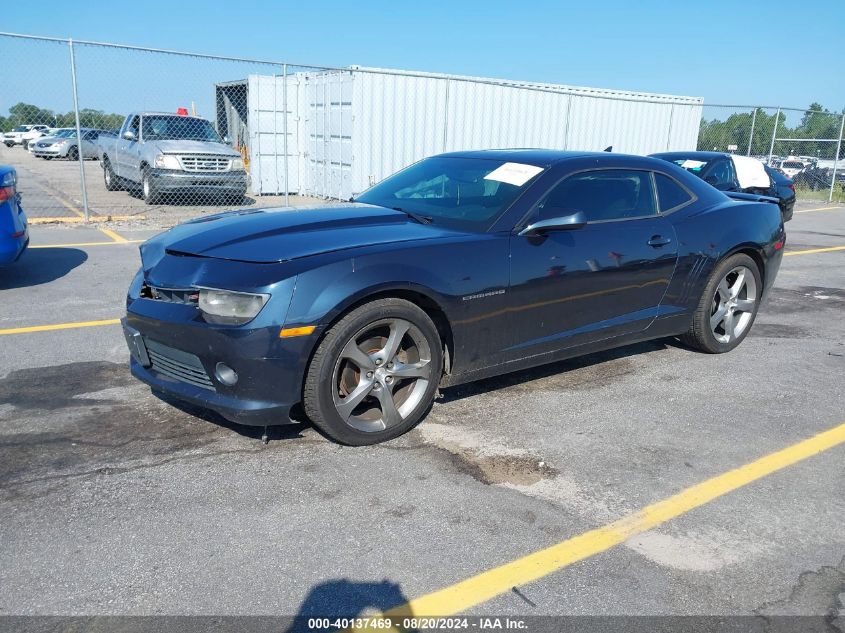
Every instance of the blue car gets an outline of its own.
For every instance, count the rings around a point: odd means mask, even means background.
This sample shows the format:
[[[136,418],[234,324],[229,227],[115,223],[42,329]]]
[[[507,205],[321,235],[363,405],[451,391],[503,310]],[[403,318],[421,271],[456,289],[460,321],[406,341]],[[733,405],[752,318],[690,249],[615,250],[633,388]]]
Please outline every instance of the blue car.
[[[142,267],[129,287],[124,330],[131,354],[131,372],[158,392],[211,409],[238,423],[267,426],[306,417],[335,441],[356,446],[381,442],[406,432],[428,414],[438,388],[649,339],[677,336],[690,346],[712,354],[731,351],[746,337],[781,265],[785,234],[777,204],[733,200],[676,164],[648,157],[535,150],[455,152],[427,158],[384,180],[347,204],[322,208],[242,210],[199,218],[160,234],[141,246]]]
[[[13,167],[0,165],[0,266],[10,264],[18,260],[28,246],[29,238],[27,220],[20,202],[20,196],[17,190],[17,176],[16,171]]]

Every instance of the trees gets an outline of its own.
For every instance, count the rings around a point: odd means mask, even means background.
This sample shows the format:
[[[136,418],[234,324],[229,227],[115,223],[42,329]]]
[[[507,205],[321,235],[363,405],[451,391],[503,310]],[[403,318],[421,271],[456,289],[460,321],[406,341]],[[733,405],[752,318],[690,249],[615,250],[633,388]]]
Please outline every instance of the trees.
[[[751,155],[767,155],[770,150],[775,121],[776,113],[769,114],[760,108],[753,112],[732,113],[724,120],[715,119],[701,121],[697,150],[707,150],[728,151],[728,145],[737,145],[737,153],[746,154],[750,148]],[[800,139],[792,141],[775,141],[774,154],[797,154],[827,159],[832,159],[835,152],[836,143],[819,141],[813,139],[836,139],[840,128],[842,113],[831,112],[818,103],[813,101],[804,113],[799,123],[793,127],[788,127],[784,113],[778,117],[776,139]]]
[[[65,113],[56,113],[52,110],[41,108],[35,105],[19,102],[9,108],[9,117],[0,116],[0,132],[7,132],[19,125],[28,124],[42,124],[54,127],[75,127],[76,119],[73,111]],[[118,114],[106,114],[103,110],[83,109],[80,112],[80,126],[107,129],[119,128],[125,116]]]

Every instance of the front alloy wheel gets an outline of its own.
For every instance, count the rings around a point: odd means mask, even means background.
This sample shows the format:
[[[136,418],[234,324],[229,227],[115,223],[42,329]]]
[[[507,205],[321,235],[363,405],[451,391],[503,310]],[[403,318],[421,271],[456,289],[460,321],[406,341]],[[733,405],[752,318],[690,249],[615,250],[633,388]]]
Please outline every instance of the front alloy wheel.
[[[374,301],[354,310],[329,330],[314,355],[306,377],[303,400],[309,417],[321,429],[334,439],[347,444],[360,445],[378,443],[401,435],[420,421],[430,408],[441,375],[442,361],[441,341],[436,328],[428,315],[417,306],[404,300],[391,298]]]

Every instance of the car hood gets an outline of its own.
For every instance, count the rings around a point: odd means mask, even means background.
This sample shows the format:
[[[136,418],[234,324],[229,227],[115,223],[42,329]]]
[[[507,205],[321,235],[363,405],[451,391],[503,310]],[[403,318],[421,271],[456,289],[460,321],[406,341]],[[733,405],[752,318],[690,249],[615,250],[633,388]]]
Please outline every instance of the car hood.
[[[357,203],[350,205],[294,209],[287,208],[234,211],[196,219],[178,226],[146,242],[141,248],[146,269],[166,254],[183,255],[257,263],[277,263],[330,252],[384,244],[458,236],[458,232],[433,225],[422,225],[400,212],[376,206]]]
[[[148,143],[163,153],[184,154],[183,153],[225,155],[239,158],[240,154],[224,143],[189,140],[155,140]]]

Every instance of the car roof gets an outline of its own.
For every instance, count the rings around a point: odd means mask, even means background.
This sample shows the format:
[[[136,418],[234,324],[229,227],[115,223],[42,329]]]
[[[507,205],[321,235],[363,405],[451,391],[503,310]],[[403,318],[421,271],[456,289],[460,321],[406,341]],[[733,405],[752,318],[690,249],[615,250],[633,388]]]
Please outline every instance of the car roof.
[[[461,151],[445,153],[438,155],[446,157],[473,158],[518,162],[538,166],[547,166],[559,163],[563,161],[576,158],[592,157],[627,156],[623,154],[615,154],[604,152],[572,151],[533,148],[517,148],[513,149],[496,149]]]
[[[673,152],[664,152],[652,154],[650,156],[665,160],[688,159],[706,161],[721,157],[727,157],[732,155],[726,152],[710,151],[675,151]]]

